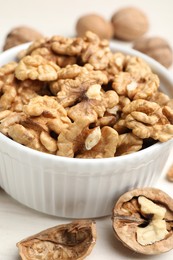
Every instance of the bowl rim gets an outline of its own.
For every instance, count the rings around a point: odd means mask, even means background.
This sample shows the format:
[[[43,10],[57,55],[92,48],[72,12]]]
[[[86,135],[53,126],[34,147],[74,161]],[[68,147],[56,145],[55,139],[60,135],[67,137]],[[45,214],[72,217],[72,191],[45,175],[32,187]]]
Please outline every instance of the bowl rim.
[[[0,134],[0,142],[4,139],[5,142],[12,148],[20,149],[22,154],[28,154],[33,157],[38,158],[42,157],[42,159],[46,159],[52,161],[57,161],[74,163],[79,162],[87,164],[98,164],[99,161],[99,164],[113,163],[117,163],[132,159],[136,161],[140,158],[145,156],[146,153],[151,155],[157,150],[159,149],[160,150],[166,146],[171,143],[173,144],[173,139],[171,139],[167,141],[162,143],[160,142],[154,144],[150,146],[145,149],[140,150],[137,152],[115,157],[103,158],[94,158],[96,159],[91,158],[85,159],[87,158],[73,158],[51,154],[35,150],[29,147],[27,147],[7,137],[1,133]],[[12,157],[11,154],[10,157]]]
[[[161,147],[166,146],[170,143],[173,143],[173,138],[163,143],[158,142],[144,149],[128,154],[120,156],[107,158],[71,158],[63,156],[60,156],[39,151],[33,149],[16,142],[8,137],[1,133],[0,134],[0,142],[6,142],[10,146],[14,148],[19,149],[23,152],[35,157],[39,158],[48,159],[48,160],[74,163],[78,162],[82,164],[99,164],[108,164],[112,162],[116,163],[131,159],[136,160],[142,157],[147,153],[151,154],[157,150]],[[156,61],[150,57],[138,51],[126,46],[122,46],[121,44],[111,41],[110,43],[110,47],[113,51],[125,53],[125,54],[139,57],[145,60],[150,66],[154,71],[159,71],[159,77],[160,75],[167,80],[173,85],[173,78],[168,70]],[[26,49],[32,42],[28,42],[30,43],[25,43],[12,48],[7,50],[0,54],[0,66],[7,64],[2,62],[2,60],[8,60],[12,56],[16,55],[18,53],[22,50]],[[11,61],[16,61],[13,57]]]

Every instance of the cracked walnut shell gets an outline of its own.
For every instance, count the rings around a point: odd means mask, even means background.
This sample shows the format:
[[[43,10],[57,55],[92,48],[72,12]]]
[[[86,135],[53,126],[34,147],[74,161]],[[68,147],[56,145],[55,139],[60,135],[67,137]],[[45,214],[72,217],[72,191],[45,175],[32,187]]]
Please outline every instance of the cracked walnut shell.
[[[113,224],[113,228],[118,239],[126,246],[132,250],[136,251],[136,252],[148,255],[160,254],[173,249],[173,232],[172,234],[173,226],[173,199],[168,195],[164,192],[158,189],[154,188],[138,188],[125,193],[119,198],[114,207],[113,212],[112,220]]]
[[[18,246],[20,256],[24,260],[30,260],[57,259],[68,260],[66,259],[79,260],[83,260],[86,256],[90,254],[96,242],[96,226],[94,221],[86,220],[78,220],[80,221],[75,221],[71,223],[57,226],[50,228],[32,236],[25,239],[17,243],[17,248]]]

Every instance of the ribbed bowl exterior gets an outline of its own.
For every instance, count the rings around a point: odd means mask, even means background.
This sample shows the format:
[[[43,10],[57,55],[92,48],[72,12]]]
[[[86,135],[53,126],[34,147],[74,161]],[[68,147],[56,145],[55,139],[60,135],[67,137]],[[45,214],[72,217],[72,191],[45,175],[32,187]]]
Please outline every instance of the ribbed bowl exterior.
[[[133,155],[129,155],[117,158],[91,160],[72,159],[48,155],[23,147],[19,144],[17,144],[11,140],[4,140],[4,144],[1,140],[0,153],[0,182],[3,189],[14,198],[18,201],[36,210],[53,215],[69,218],[92,218],[110,215],[114,204],[117,198],[126,191],[138,187],[152,186],[155,185],[160,176],[165,173],[172,162],[172,150],[173,140],[162,144],[157,144],[147,151],[144,150]]]
[[[173,140],[163,143],[158,143],[146,149],[132,154],[114,158],[100,159],[77,159],[61,157],[42,153],[23,146],[0,134],[0,185],[8,194],[21,203],[38,211],[57,216],[69,218],[94,218],[109,215],[111,214],[114,203],[119,196],[128,190],[139,187],[154,186],[159,178],[166,172],[173,162],[172,158],[173,148]],[[162,66],[143,55],[139,54],[151,64],[160,76],[163,89],[169,94],[172,92],[173,81],[166,70]],[[16,53],[27,45],[24,45],[13,49],[0,55],[0,65],[14,59]],[[134,55],[136,52],[124,48],[124,52]],[[123,51],[118,45],[115,50]]]

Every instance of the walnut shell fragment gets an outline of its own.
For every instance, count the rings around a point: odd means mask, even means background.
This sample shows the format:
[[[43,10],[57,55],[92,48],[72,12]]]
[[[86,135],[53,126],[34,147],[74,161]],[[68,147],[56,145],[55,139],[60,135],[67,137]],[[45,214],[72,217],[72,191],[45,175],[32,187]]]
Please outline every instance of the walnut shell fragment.
[[[148,255],[152,255],[159,254],[166,252],[173,249],[173,199],[164,192],[158,189],[154,188],[139,188],[125,193],[117,201],[113,210],[112,223],[113,221],[113,228],[118,239],[126,246],[136,252]]]
[[[79,220],[68,224],[60,225],[50,228],[39,233],[29,237],[17,243],[17,248],[18,246],[20,256],[24,260],[60,259],[72,260],[76,260],[76,259],[80,260],[84,259],[88,255],[89,255],[95,244],[96,240],[96,226],[94,221],[88,220]]]

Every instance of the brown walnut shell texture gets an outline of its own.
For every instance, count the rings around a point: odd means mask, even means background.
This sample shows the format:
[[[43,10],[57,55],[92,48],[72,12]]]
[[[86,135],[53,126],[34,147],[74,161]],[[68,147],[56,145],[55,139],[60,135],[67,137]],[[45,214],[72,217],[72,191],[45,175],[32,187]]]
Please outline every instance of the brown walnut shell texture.
[[[29,237],[17,243],[17,246],[22,260],[37,260],[37,259],[41,260],[45,259],[54,260],[62,259],[60,260],[80,260],[84,259],[88,255],[89,255],[93,248],[96,242],[96,225],[94,221],[88,220],[79,220],[71,223],[57,226],[50,228],[39,233]]]
[[[173,52],[171,47],[168,42],[164,39],[160,37],[141,37],[134,42],[133,48],[151,57],[156,60],[161,64],[167,68],[168,68],[172,65],[173,61]]]
[[[149,25],[148,18],[145,14],[144,12],[137,8],[133,7],[127,7],[121,9],[114,13],[111,19],[112,24],[114,29],[114,37],[123,40],[127,41],[131,41],[136,39],[140,37],[145,33],[148,31]]]
[[[168,171],[166,175],[168,181],[173,182],[173,164]]]
[[[44,37],[42,34],[33,28],[26,26],[18,26],[20,27],[16,27],[11,30],[6,37],[3,48],[3,52],[4,51],[11,48],[21,44],[40,39]]]
[[[158,189],[154,188],[140,188],[124,193],[117,201],[113,210],[112,221],[116,237],[127,247],[136,252],[147,255],[154,255],[163,253],[173,249],[173,199],[164,192]],[[147,221],[149,222],[152,216],[145,217],[141,215],[139,204],[137,203],[137,199],[139,196],[143,196],[153,202],[157,205],[162,207],[166,209],[166,212],[164,220],[166,221],[166,226],[168,233],[165,238],[159,241],[155,242],[151,244],[143,245],[139,244],[137,240],[137,228],[140,226],[146,226]],[[129,212],[126,209],[128,206]]]
[[[91,31],[99,36],[100,39],[111,39],[113,35],[113,27],[111,23],[111,22],[105,20],[104,17],[101,16],[93,13],[94,14],[88,14],[83,16],[78,19],[76,25],[76,29],[77,35],[81,37],[84,36],[87,31]]]

